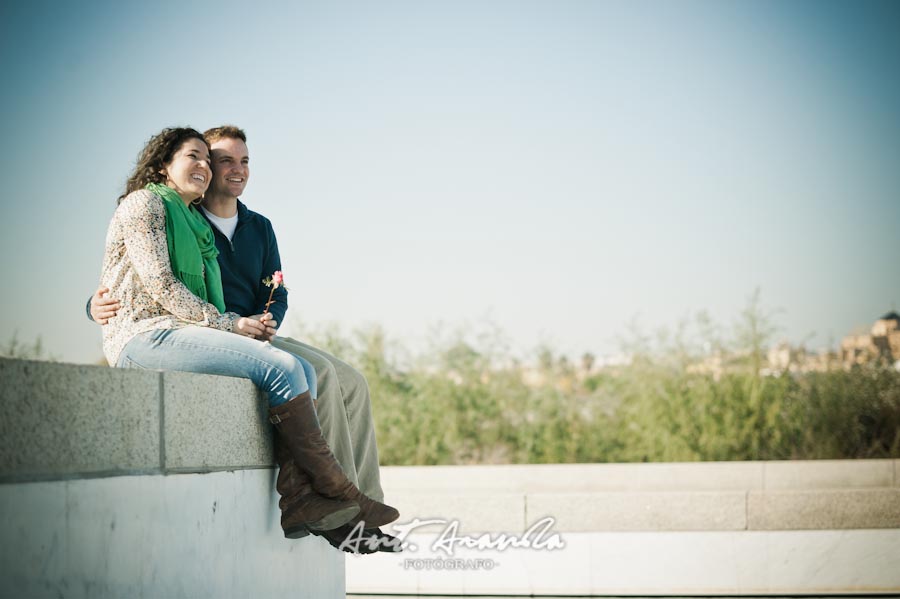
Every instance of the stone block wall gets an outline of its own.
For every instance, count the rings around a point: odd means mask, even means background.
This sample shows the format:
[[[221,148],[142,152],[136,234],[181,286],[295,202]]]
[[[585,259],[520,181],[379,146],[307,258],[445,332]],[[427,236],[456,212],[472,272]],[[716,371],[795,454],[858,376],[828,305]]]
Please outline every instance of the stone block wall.
[[[0,598],[23,599],[46,597],[122,598],[127,597],[345,597],[345,557],[316,536],[287,541],[281,533],[274,483],[272,430],[265,417],[266,405],[254,386],[245,379],[179,373],[0,359]]]

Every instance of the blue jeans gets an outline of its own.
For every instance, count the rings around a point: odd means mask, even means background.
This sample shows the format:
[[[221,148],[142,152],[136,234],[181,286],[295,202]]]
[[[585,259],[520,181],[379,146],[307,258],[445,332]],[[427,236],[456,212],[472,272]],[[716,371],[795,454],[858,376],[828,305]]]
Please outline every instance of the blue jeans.
[[[178,329],[158,329],[137,335],[128,342],[119,357],[117,367],[171,370],[247,378],[263,391],[267,392],[270,406],[275,407],[308,390],[312,398],[316,399],[316,377],[314,368],[304,359],[273,347],[268,343],[207,327],[189,326]]]

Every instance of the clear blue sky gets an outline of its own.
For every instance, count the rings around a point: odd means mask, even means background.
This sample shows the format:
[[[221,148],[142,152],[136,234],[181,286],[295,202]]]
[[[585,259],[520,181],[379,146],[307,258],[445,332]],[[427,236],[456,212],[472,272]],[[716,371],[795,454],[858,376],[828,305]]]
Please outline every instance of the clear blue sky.
[[[815,347],[900,306],[900,10],[898,2],[663,2],[417,2],[374,3],[234,2],[4,2],[0,24],[3,134],[2,302],[0,340],[42,338],[51,352],[68,361],[92,362],[101,356],[99,330],[84,318],[83,303],[98,282],[106,225],[142,143],[164,126],[236,124],[248,130],[252,172],[244,202],[273,219],[292,296],[287,328],[335,321],[347,328],[380,322],[391,336],[414,340],[439,320],[454,326],[490,314],[522,352],[546,340],[562,351],[608,353],[633,316],[651,330],[702,308],[724,322],[734,317],[757,286],[766,305],[782,309],[777,322],[794,342],[816,332]]]

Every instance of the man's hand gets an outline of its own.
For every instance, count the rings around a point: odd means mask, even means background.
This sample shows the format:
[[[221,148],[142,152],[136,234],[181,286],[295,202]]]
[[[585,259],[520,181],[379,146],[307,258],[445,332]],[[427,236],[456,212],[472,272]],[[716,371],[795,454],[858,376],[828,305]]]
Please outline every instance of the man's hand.
[[[265,333],[259,339],[266,341],[271,341],[276,334],[277,321],[274,321],[271,313],[264,314],[259,314],[248,317],[258,321],[265,326]]]
[[[235,323],[233,331],[237,334],[256,339],[266,340],[266,325],[251,317],[240,317]]]
[[[91,300],[90,314],[93,319],[97,324],[103,325],[107,324],[110,318],[115,317],[121,306],[118,300],[108,297],[109,289],[101,286],[96,291]]]

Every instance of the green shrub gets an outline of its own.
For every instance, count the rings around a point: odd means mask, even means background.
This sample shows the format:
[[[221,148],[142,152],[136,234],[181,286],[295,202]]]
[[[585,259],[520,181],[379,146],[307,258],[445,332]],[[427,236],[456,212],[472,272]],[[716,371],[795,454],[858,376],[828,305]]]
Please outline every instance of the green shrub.
[[[630,346],[632,362],[579,380],[571,364],[545,347],[539,350],[534,361],[544,382],[526,382],[526,369],[509,355],[506,345],[490,334],[473,341],[460,334],[433,342],[431,348],[412,360],[396,358],[407,353],[389,342],[379,327],[356,333],[354,342],[344,341],[333,331],[312,341],[336,352],[364,372],[370,385],[381,461],[385,464],[535,463],[888,458],[900,458],[900,373],[886,365],[822,372],[768,376],[761,374],[762,332],[771,331],[764,318],[744,312],[746,327],[738,342],[693,343],[686,340],[683,326],[675,336],[659,335],[661,341],[652,351],[644,336]],[[723,355],[731,356],[726,370],[718,376],[692,370],[691,365],[716,352]],[[709,331],[709,321],[702,314],[698,322]]]

